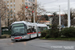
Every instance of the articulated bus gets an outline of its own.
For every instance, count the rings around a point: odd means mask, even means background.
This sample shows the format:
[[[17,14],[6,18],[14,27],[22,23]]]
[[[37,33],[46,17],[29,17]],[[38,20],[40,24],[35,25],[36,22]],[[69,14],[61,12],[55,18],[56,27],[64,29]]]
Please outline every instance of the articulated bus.
[[[41,35],[41,31],[46,30],[47,29],[47,25],[43,24],[32,23],[23,21],[16,21],[18,22],[13,22],[11,25],[11,40],[14,41],[26,39],[32,39],[30,38],[40,37]]]

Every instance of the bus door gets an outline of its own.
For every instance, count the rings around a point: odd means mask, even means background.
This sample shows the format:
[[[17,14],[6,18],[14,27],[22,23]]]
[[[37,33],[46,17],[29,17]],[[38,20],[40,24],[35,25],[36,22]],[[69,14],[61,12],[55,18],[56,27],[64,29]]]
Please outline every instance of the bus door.
[[[41,27],[37,27],[38,36],[41,36]]]

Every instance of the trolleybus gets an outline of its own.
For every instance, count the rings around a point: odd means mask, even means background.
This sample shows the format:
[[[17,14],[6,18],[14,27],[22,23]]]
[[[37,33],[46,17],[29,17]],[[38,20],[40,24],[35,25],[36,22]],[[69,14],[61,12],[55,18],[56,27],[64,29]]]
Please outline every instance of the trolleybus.
[[[47,25],[43,24],[32,23],[23,21],[16,21],[18,22],[13,22],[11,25],[11,40],[14,41],[25,39],[29,39],[37,37],[40,37],[41,35],[41,31],[46,30],[47,29]]]

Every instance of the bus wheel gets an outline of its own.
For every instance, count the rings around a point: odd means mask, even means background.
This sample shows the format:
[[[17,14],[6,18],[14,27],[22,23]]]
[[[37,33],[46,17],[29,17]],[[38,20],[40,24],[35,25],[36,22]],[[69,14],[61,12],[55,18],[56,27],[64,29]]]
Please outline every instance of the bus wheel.
[[[13,43],[17,41],[15,40],[11,40]]]

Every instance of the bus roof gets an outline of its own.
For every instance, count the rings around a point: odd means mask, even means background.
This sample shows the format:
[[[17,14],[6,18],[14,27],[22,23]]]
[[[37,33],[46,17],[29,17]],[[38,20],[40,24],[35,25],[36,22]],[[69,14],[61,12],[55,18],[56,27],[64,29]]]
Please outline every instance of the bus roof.
[[[37,27],[47,27],[47,25],[45,24],[37,24]]]
[[[26,24],[28,26],[35,26],[36,25],[38,27],[47,27],[47,25],[45,24],[38,24],[40,23],[36,24],[38,23],[34,23],[23,21],[15,21],[17,22],[13,22],[11,25],[13,24],[22,23]]]

